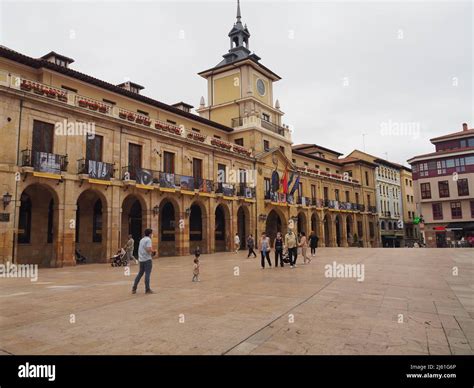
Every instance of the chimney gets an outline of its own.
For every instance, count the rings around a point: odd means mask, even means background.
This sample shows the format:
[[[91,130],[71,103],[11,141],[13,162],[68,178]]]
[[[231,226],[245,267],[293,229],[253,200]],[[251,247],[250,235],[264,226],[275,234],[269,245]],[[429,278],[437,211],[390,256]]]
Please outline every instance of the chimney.
[[[462,125],[463,127],[463,131],[467,131],[468,129],[468,124],[467,123],[463,123]]]

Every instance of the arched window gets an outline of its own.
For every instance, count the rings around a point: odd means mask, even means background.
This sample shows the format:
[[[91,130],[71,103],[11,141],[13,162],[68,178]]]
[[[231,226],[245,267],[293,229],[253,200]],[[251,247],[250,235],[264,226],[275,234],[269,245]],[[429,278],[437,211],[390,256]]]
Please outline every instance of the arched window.
[[[383,220],[381,223],[381,229],[384,230],[385,230],[385,223]]]
[[[98,243],[102,242],[102,203],[100,199],[98,199],[95,203],[93,213],[93,232],[92,241]]]
[[[32,206],[30,197],[26,194],[21,194],[21,201],[19,217],[18,234],[18,244],[25,244],[30,243],[31,233],[31,210]]]

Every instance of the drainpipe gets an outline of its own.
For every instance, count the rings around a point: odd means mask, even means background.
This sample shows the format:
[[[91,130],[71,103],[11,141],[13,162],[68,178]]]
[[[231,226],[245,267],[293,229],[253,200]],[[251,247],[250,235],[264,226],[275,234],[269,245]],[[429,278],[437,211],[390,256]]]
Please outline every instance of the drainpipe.
[[[18,200],[18,184],[19,180],[15,179],[15,192],[14,196],[15,200],[15,204],[13,212],[13,227],[12,250],[12,264],[16,263],[15,262],[16,256],[16,239],[17,235],[16,230],[16,204]],[[19,166],[20,160],[20,143],[21,123],[22,117],[23,101],[21,98],[20,102],[20,106],[19,119],[17,139],[17,158],[16,165]]]

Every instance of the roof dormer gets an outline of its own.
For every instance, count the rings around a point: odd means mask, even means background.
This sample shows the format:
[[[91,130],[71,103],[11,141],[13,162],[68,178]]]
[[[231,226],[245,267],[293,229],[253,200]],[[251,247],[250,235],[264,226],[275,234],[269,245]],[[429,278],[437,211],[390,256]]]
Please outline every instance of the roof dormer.
[[[51,51],[51,52],[41,57],[40,59],[50,62],[62,67],[67,68],[68,68],[70,64],[74,62],[74,59],[64,56],[53,51]]]
[[[118,85],[117,86],[134,93],[139,94],[140,94],[140,91],[144,89],[144,87],[138,84],[134,83],[130,81],[127,81]]]

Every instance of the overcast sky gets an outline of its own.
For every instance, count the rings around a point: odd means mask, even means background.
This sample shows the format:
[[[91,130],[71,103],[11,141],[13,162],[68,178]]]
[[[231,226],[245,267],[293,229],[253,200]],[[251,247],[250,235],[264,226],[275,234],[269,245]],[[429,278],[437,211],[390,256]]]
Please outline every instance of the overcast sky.
[[[363,149],[363,133],[366,151],[402,164],[409,157],[434,150],[429,138],[460,130],[464,121],[474,128],[473,67],[473,5],[471,1],[372,2],[268,1],[241,0],[242,18],[251,32],[250,49],[262,58],[261,62],[283,78],[275,84],[274,97],[280,100],[285,122],[294,129],[293,138],[295,143],[315,143],[347,154],[355,148]],[[75,59],[74,69],[116,84],[128,79],[145,86],[144,94],[167,103],[174,103],[182,100],[198,107],[201,94],[207,96],[205,81],[195,73],[218,64],[229,48],[228,34],[235,20],[236,1],[189,2],[153,1],[77,1],[33,2],[0,0],[0,44],[36,58],[53,50]]]

